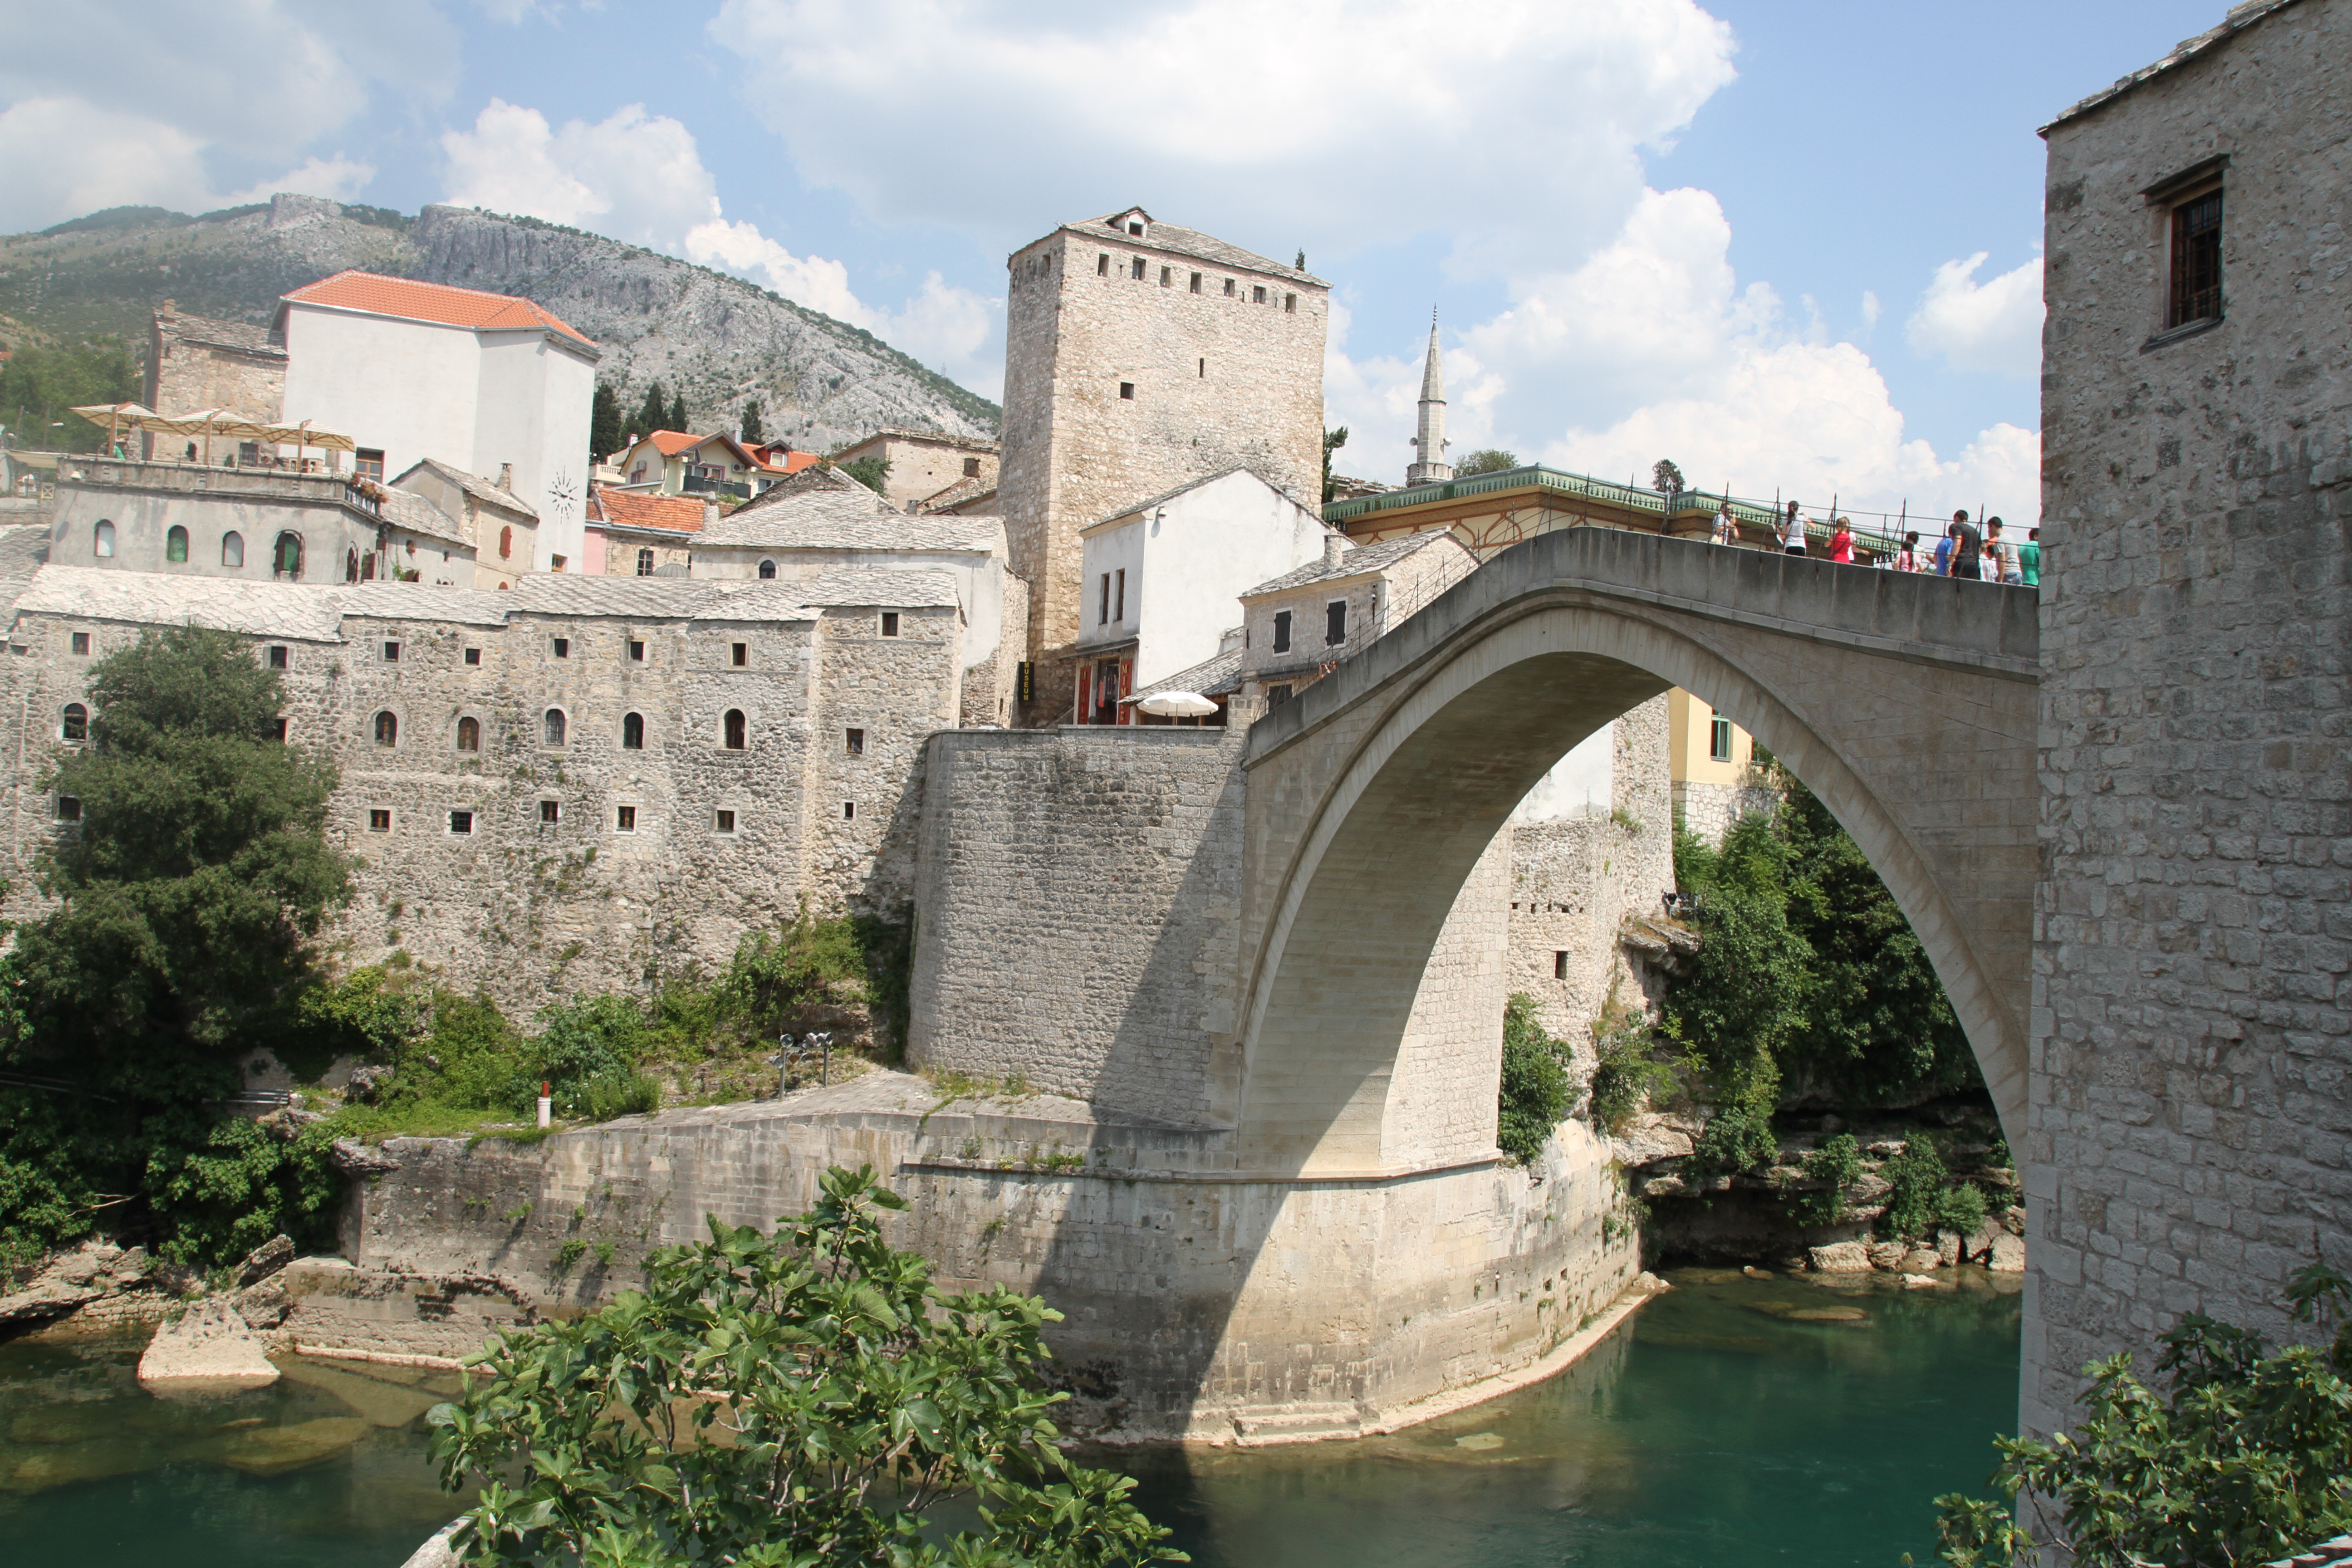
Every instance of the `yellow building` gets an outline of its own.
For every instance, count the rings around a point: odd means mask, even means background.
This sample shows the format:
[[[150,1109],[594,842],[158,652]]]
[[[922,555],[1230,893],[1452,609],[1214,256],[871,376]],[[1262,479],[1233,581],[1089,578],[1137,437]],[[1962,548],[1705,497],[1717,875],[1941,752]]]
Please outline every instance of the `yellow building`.
[[[1712,843],[1718,843],[1734,818],[1769,801],[1770,792],[1757,770],[1753,737],[1725,716],[1677,687],[1668,693],[1670,772],[1674,813],[1688,830]]]

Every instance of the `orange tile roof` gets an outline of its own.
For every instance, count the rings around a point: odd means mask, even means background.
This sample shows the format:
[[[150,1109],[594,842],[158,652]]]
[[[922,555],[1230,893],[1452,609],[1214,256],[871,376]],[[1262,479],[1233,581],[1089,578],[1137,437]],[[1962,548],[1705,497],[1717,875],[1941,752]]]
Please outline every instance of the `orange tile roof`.
[[[704,502],[689,497],[655,495],[598,487],[592,493],[588,520],[623,527],[657,529],[673,531],[699,531],[703,525]]]
[[[656,430],[644,438],[651,441],[658,451],[665,457],[675,455],[698,446],[710,437],[668,430]]]
[[[347,269],[282,296],[285,301],[326,305],[379,314],[481,329],[553,328],[591,347],[595,346],[583,334],[531,301],[517,297]]]

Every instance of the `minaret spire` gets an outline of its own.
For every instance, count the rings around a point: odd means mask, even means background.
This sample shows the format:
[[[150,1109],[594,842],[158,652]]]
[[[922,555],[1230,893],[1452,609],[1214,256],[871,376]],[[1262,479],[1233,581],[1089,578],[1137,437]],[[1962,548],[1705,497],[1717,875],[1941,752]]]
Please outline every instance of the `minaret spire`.
[[[1454,468],[1444,460],[1448,443],[1444,436],[1445,406],[1436,309],[1433,308],[1432,323],[1418,413],[1418,434],[1410,440],[1417,447],[1418,460],[1407,467],[1406,486],[1442,483],[1454,478]]]

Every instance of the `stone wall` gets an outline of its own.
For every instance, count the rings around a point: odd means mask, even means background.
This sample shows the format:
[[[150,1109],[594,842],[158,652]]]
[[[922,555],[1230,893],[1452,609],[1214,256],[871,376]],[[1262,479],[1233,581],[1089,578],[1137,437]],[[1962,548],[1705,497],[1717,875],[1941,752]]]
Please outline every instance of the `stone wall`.
[[[2315,1258],[2352,1269],[2352,807],[2347,716],[2347,579],[2352,579],[2352,320],[2342,305],[2352,5],[2342,0],[2248,8],[2120,95],[2105,95],[2048,129],[2042,609],[2042,879],[2035,904],[2031,1131],[2021,1148],[2031,1215],[2023,1422],[2038,1432],[2065,1421],[2084,1363],[2123,1348],[2140,1351],[2192,1309],[2291,1339],[2277,1297],[2291,1272]],[[2224,192],[2222,320],[2166,335],[2166,182],[2217,167]]]
[[[1050,721],[1068,711],[1073,675],[1066,655],[1080,626],[1081,546],[1076,531],[1179,486],[1240,464],[1308,503],[1319,493],[1322,360],[1327,329],[1328,287],[1286,267],[1211,264],[1094,224],[1058,229],[1010,258],[1003,456],[999,485],[1013,571],[1031,584],[1029,654],[1038,664],[1040,688],[1027,721]],[[1203,274],[1202,293],[1190,291],[1192,273]],[[1145,277],[1131,276],[1137,257],[1145,259]],[[1269,290],[1266,303],[1252,302],[1256,287]],[[1234,297],[1223,294],[1225,279],[1237,279]]]
[[[1776,809],[1780,799],[1779,792],[1761,783],[1730,785],[1694,780],[1675,782],[1672,787],[1674,812],[1687,831],[1718,847],[1733,824],[1748,814]]]

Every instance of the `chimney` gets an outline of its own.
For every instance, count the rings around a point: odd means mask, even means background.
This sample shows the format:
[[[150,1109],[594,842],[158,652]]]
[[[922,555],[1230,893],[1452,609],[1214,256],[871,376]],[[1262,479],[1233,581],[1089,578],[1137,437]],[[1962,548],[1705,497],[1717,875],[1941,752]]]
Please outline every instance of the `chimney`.
[[[702,517],[703,527],[707,529],[715,527],[719,516],[719,509],[716,503],[706,502],[703,507]]]
[[[1346,542],[1343,535],[1336,531],[1328,533],[1324,542],[1323,563],[1327,568],[1335,567],[1339,564]]]
[[[503,462],[499,467],[496,480],[497,488],[512,492],[512,466],[510,462]]]

